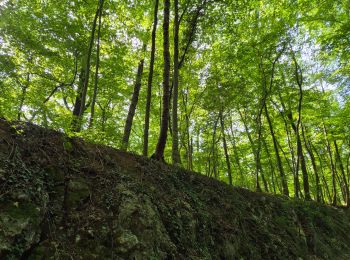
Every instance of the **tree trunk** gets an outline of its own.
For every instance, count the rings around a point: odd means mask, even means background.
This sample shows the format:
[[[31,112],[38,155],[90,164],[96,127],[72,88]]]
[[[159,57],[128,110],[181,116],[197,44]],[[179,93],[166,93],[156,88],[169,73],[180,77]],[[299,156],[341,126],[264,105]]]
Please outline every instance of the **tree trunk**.
[[[297,84],[299,88],[299,92],[298,113],[298,118],[296,126],[294,124],[292,120],[292,117],[290,117],[291,123],[293,123],[293,128],[295,132],[297,139],[297,150],[298,158],[301,164],[301,168],[303,177],[303,186],[306,200],[311,200],[311,198],[309,188],[309,183],[308,176],[305,159],[303,152],[299,128],[300,128],[301,120],[303,93],[302,87],[303,83],[303,78],[302,71],[295,57],[294,53],[293,51],[292,55],[295,67],[295,76]]]
[[[337,198],[336,179],[336,168],[334,164],[333,158],[333,154],[330,142],[328,138],[328,132],[324,123],[323,121],[323,128],[326,141],[326,146],[329,157],[331,169],[332,175],[332,192],[333,190],[332,205],[334,205],[334,207],[337,203]]]
[[[26,93],[30,83],[30,74],[31,73],[27,72],[26,77],[26,81],[24,86],[21,86],[22,90],[20,101],[20,103],[18,109],[17,120],[21,120],[22,113],[23,113],[22,111],[24,103],[26,97]]]
[[[265,176],[262,172],[261,174],[261,178],[263,182],[265,192],[269,192],[268,184],[266,180]]]
[[[81,131],[80,130],[79,119],[80,108],[82,103],[81,102],[81,98],[82,90],[84,82],[85,74],[85,66],[86,65],[82,64],[79,75],[79,79],[77,93],[73,109],[73,119],[71,125],[71,130],[77,132]],[[84,57],[81,62],[84,63]]]
[[[310,142],[310,147],[314,154],[316,155],[315,158],[315,160],[317,155],[317,157],[319,162],[320,182],[320,184],[322,180],[323,182],[324,177],[323,166],[322,159],[318,151],[320,149],[318,149],[313,145]],[[329,203],[331,203],[330,194],[328,186],[328,185],[326,182],[327,185],[320,185],[321,202],[324,203],[325,201],[325,194],[327,195],[328,193],[329,197]]]
[[[213,160],[213,170],[215,179],[217,179],[217,169],[216,161],[217,163],[216,156],[216,142],[217,144],[216,137],[217,127],[219,118],[217,118],[214,123],[213,129],[212,140],[212,144],[211,151]]]
[[[275,186],[276,184],[274,180],[275,173],[275,169],[274,164],[272,160],[270,152],[268,147],[267,144],[266,140],[264,138],[263,142],[265,150],[267,154],[270,166],[271,173],[272,179],[271,177],[272,181],[272,187],[274,191],[275,195],[276,193],[276,188]],[[278,186],[278,182],[277,184],[277,188],[281,191],[280,187]]]
[[[233,148],[234,156],[239,172],[240,177],[240,181],[239,185],[242,186],[244,185],[244,181],[243,170],[240,161],[239,155],[238,155],[236,142],[233,129],[233,124],[231,116],[230,118],[230,123],[231,137]]]
[[[254,158],[256,166],[256,170],[255,175],[256,179],[255,181],[256,189],[259,193],[261,190],[259,180],[259,172],[262,173],[262,169],[260,159],[260,151],[258,155],[258,153],[257,149],[256,149],[252,138],[249,132],[248,126],[246,121],[243,116],[240,110],[238,110],[240,117],[242,121],[248,138],[251,145],[252,151]],[[261,138],[261,132],[260,130],[259,137],[257,138]]]
[[[179,155],[178,138],[178,95],[179,73],[179,21],[178,4],[178,0],[174,0],[174,8],[175,12],[174,23],[174,64],[173,87],[173,92],[172,99],[173,97],[172,110],[172,162],[176,165],[181,164],[180,153]]]
[[[297,161],[297,166],[295,178],[298,178],[299,164],[301,167],[302,174],[303,178],[303,184],[305,199],[307,200],[311,200],[311,198],[309,190],[309,185],[308,176],[305,159],[302,147],[302,145],[299,131],[297,127],[293,121],[292,114],[293,113],[289,113],[288,116],[290,120],[293,129],[296,136],[297,142],[297,156],[298,154]]]
[[[280,156],[276,138],[272,123],[267,107],[266,102],[264,108],[265,109],[265,113],[268,123],[270,132],[273,142],[277,164],[279,171],[282,183],[283,193],[284,195],[289,196],[289,193],[288,186],[285,174],[283,167],[282,161]]]
[[[349,189],[348,183],[345,172],[341,158],[339,151],[338,145],[336,141],[337,140],[334,140],[334,144],[335,148],[336,158],[338,162],[341,174],[343,181],[344,188],[345,194],[345,198],[344,198],[346,205],[346,206],[350,206]]]
[[[299,198],[300,188],[300,183],[298,174],[298,170],[296,164],[295,154],[291,138],[291,131],[290,131],[288,126],[289,124],[287,118],[289,117],[286,118],[285,113],[288,110],[285,105],[282,97],[280,91],[278,94],[283,110],[279,112],[284,122],[286,133],[287,138],[288,142],[288,146],[290,151],[292,163],[293,182],[294,188],[294,197]],[[284,75],[282,74],[284,81]],[[285,155],[287,162],[288,162],[287,158]]]
[[[82,85],[78,87],[78,91],[73,111],[73,118],[71,127],[73,132],[80,132],[82,123],[83,114],[86,108],[86,100],[90,71],[90,67],[92,50],[94,41],[97,21],[99,14],[103,4],[104,0],[100,0],[95,15],[93,22],[88,49],[86,56],[86,60],[81,67],[85,66],[85,69],[82,68],[80,76],[82,81]]]
[[[221,109],[219,113],[219,114],[221,129],[222,138],[223,142],[225,157],[227,168],[229,183],[231,185],[233,185],[232,174],[231,168],[228,151],[226,139],[225,132],[224,122],[223,113]]]
[[[157,144],[155,154],[151,157],[160,161],[164,161],[164,152],[166,144],[167,138],[168,123],[169,111],[169,96],[170,74],[170,62],[169,39],[169,27],[170,5],[170,0],[164,0],[164,5],[163,38],[163,56],[164,60],[163,77],[163,104],[161,124],[160,132]]]
[[[259,182],[259,173],[262,174],[261,160],[260,156],[261,150],[262,129],[261,115],[260,112],[257,121],[258,127],[257,125],[258,131],[258,136],[257,140],[258,144],[256,150],[256,157],[255,155],[256,161],[256,171],[255,173],[256,179],[255,183],[257,192],[261,192],[261,190]]]
[[[315,175],[316,187],[316,200],[317,202],[321,202],[321,194],[320,181],[319,174],[317,169],[315,157],[312,150],[312,146],[310,141],[311,140],[307,141],[304,128],[302,125],[302,133],[306,150],[310,157],[313,169]]]
[[[143,154],[144,156],[148,156],[148,144],[149,134],[150,114],[151,107],[152,89],[153,78],[154,64],[155,59],[156,43],[155,44],[156,37],[156,32],[158,20],[158,10],[159,0],[155,0],[154,15],[153,22],[151,50],[150,65],[148,77],[147,96],[146,104],[145,119],[144,133]]]
[[[94,87],[93,96],[91,104],[91,112],[89,126],[90,129],[93,125],[94,118],[95,114],[95,105],[97,97],[98,85],[98,81],[99,75],[98,77],[99,72],[100,56],[100,45],[101,29],[101,25],[103,4],[102,2],[100,7],[99,14],[99,20],[98,25],[96,53],[96,63],[95,72]]]
[[[141,88],[141,84],[144,65],[144,59],[141,59],[138,65],[136,80],[134,85],[134,89],[127,117],[124,129],[124,132],[122,142],[122,150],[127,150],[129,143],[129,139],[132,127],[133,119],[135,114],[136,108],[138,102],[139,94]],[[144,44],[143,50],[145,49],[145,45]]]
[[[192,155],[190,151],[191,147],[190,126],[190,117],[191,111],[188,111],[187,107],[188,103],[188,94],[189,90],[187,87],[187,90],[181,92],[182,98],[183,108],[185,116],[186,133],[185,136],[188,149],[186,154],[187,162],[187,169],[190,170],[192,169],[193,160]]]

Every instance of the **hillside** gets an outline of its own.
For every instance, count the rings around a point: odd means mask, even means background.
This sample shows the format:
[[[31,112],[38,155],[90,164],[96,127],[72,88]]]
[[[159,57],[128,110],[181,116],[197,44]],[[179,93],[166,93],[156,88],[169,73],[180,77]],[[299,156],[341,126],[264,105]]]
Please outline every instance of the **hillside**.
[[[11,123],[0,119],[0,259],[276,259],[350,259],[350,215],[348,210],[320,205],[313,202],[303,202],[232,187],[202,175],[166,165],[143,157],[123,152],[104,146],[84,143],[81,139],[70,138],[58,132],[23,123]]]

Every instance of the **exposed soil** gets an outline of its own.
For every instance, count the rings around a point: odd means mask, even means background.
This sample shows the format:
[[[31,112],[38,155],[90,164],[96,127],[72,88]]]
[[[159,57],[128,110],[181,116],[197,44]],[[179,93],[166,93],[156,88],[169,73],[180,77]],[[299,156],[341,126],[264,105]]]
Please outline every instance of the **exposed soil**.
[[[0,119],[0,259],[299,259],[350,259],[350,215],[348,210],[321,205],[314,202],[303,202],[232,187],[205,176],[101,145],[89,144],[78,138],[70,138],[59,132],[24,123],[10,122]]]

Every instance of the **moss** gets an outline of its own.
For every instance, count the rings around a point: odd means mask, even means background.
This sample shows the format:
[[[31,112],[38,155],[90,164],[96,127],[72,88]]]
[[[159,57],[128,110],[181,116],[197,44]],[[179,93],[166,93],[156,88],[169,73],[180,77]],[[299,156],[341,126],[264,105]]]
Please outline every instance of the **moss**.
[[[130,231],[126,230],[124,230],[118,235],[116,239],[117,251],[123,254],[127,253],[128,251],[133,250],[138,244],[139,246],[139,241],[136,235],[132,234]]]
[[[0,256],[4,254],[9,254],[9,256],[18,256],[22,252],[30,247],[30,245],[36,242],[38,238],[37,230],[41,220],[40,215],[40,209],[35,204],[31,203],[12,202],[8,202],[1,208],[0,217]]]
[[[40,210],[41,209],[34,204],[29,202],[8,202],[1,210],[0,217],[0,221],[4,223],[5,221],[21,223],[24,225],[24,223],[30,222],[34,224],[35,225],[37,225],[39,221]],[[8,225],[7,228],[9,229],[14,228],[14,225]]]
[[[73,180],[69,181],[68,186],[68,195],[67,204],[68,208],[76,208],[82,205],[86,199],[87,199],[91,196],[91,192],[89,186],[86,181],[85,181],[81,179],[75,179],[77,180]]]

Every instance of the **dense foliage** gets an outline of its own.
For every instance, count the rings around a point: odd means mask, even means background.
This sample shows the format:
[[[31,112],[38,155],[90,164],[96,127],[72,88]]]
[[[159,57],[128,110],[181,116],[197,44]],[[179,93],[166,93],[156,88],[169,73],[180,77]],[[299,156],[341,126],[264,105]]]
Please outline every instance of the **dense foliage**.
[[[334,204],[349,204],[350,152],[350,101],[349,97],[350,53],[350,2],[346,0],[325,1],[301,0],[258,1],[208,0],[151,1],[147,0],[81,0],[63,1],[41,0],[2,0],[0,4],[0,116],[10,119],[26,120],[98,142],[151,156],[156,149],[160,129],[165,127],[167,140],[164,155],[165,160],[239,186]],[[167,19],[163,19],[169,4],[170,10],[167,38]],[[154,68],[149,69],[154,49]],[[164,113],[164,105],[169,104],[170,112]],[[150,121],[149,130],[145,131],[145,122]],[[146,107],[149,101],[150,107],[149,118]]]

